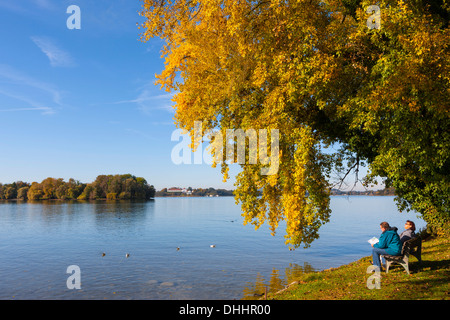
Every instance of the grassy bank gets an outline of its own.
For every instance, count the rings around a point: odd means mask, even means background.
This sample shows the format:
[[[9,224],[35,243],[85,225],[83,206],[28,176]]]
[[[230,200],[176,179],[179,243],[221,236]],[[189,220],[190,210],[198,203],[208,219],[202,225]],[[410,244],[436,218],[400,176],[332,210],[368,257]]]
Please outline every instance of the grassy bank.
[[[286,300],[332,300],[371,299],[375,300],[420,299],[441,299],[450,300],[450,242],[449,238],[428,238],[423,242],[422,257],[422,264],[420,269],[416,258],[410,255],[410,275],[408,275],[402,266],[395,264],[391,267],[388,274],[381,272],[380,289],[367,289],[367,280],[373,273],[366,273],[367,267],[371,265],[371,257],[365,257],[357,261],[340,267],[322,271],[302,274],[285,289],[273,294],[268,295],[267,299]]]

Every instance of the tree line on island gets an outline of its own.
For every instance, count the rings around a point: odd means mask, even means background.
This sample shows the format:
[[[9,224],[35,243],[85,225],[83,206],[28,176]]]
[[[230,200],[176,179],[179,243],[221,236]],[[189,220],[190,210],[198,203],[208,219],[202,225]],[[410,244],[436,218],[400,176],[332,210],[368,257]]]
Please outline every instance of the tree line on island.
[[[60,178],[56,179],[51,177],[44,179],[41,183],[35,182],[29,183],[21,181],[14,182],[9,184],[0,184],[0,199],[7,200],[15,199],[20,200],[50,200],[54,199],[67,200],[95,200],[99,199],[116,200],[147,200],[155,197],[155,189],[152,184],[150,186],[144,178],[135,176],[130,174],[125,174],[121,175],[117,174],[115,175],[99,175],[94,182],[87,184],[71,178],[67,182]]]
[[[358,195],[379,196],[394,196],[396,195],[395,190],[395,188],[391,187],[387,188],[386,188],[378,190],[372,190],[358,191],[352,190],[348,191],[344,191],[336,189],[331,189],[331,195],[346,195],[351,196],[349,195],[354,195],[358,196]]]
[[[234,196],[233,190],[220,189],[216,189],[211,187],[207,188],[196,188],[188,187],[185,192],[179,191],[175,192],[170,190],[171,189],[164,188],[156,192],[155,197],[181,197],[185,196],[200,197],[230,196]]]
[[[234,190],[219,189],[211,188],[195,188],[189,187],[184,191],[174,191],[167,188],[163,188],[155,193],[155,197],[186,197],[190,196],[197,197],[234,196]],[[390,188],[379,189],[381,190],[376,190],[354,191],[356,190],[345,191],[337,189],[330,189],[330,195],[363,196],[395,196],[395,188],[389,187]]]
[[[130,174],[117,175],[99,175],[93,183],[81,183],[80,181],[70,178],[67,182],[62,178],[55,179],[51,177],[44,179],[41,183],[35,182],[29,183],[21,181],[17,181],[9,184],[4,184],[0,183],[0,200],[50,200],[54,199],[65,200],[95,200],[99,199],[116,200],[147,200],[156,197],[171,197],[190,196],[197,197],[234,196],[234,191],[232,190],[209,188],[195,188],[189,187],[183,191],[175,192],[173,190],[166,188],[156,191],[153,185],[149,185],[145,179],[141,177],[136,177]],[[380,190],[354,191],[344,191],[336,189],[331,189],[331,195],[373,195],[371,196],[395,195],[395,189],[391,187]]]

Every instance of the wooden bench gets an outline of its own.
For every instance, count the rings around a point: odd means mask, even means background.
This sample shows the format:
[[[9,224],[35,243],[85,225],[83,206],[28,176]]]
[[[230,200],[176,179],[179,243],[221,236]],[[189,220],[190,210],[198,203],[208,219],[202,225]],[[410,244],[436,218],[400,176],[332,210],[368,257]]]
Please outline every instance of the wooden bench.
[[[420,236],[414,238],[404,242],[403,245],[401,255],[396,256],[388,255],[383,256],[386,262],[386,273],[388,273],[390,265],[394,263],[397,263],[403,266],[408,274],[410,274],[409,269],[409,256],[410,254],[414,256],[418,259],[420,265],[421,261],[422,240]]]

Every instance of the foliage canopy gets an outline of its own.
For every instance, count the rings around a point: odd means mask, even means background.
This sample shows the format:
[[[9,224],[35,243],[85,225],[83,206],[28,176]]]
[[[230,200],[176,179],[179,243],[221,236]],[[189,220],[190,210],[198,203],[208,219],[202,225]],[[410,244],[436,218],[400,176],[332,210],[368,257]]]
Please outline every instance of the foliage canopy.
[[[253,165],[244,164],[236,179],[236,200],[241,203],[246,223],[252,223],[257,227],[267,221],[273,233],[282,219],[287,223],[286,243],[291,246],[308,245],[317,238],[320,226],[330,220],[329,195],[333,172],[347,173],[364,162],[369,166],[370,173],[364,183],[372,182],[375,177],[383,177],[387,185],[395,188],[400,209],[417,210],[429,224],[442,228],[449,223],[449,156],[450,60],[449,1],[401,0],[383,0],[377,2],[381,10],[381,29],[368,29],[366,8],[374,3],[367,0],[190,0],[143,0],[142,41],[158,36],[165,41],[162,51],[166,68],[157,76],[157,83],[167,90],[175,92],[176,124],[194,134],[194,121],[203,121],[203,130],[250,129],[280,129],[279,168],[277,175],[260,175],[261,163]],[[228,165],[220,159],[215,159],[220,163],[224,179],[228,179]],[[335,144],[341,147],[331,153],[324,148]]]

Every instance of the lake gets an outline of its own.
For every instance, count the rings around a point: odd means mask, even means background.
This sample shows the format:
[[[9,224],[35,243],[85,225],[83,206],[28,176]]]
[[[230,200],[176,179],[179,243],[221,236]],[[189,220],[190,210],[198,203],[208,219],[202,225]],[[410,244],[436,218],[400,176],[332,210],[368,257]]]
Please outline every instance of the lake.
[[[330,222],[321,227],[320,236],[307,250],[301,247],[291,252],[284,243],[284,224],[280,223],[276,236],[271,236],[268,227],[264,226],[257,230],[251,225],[243,226],[240,207],[235,204],[233,197],[214,197],[157,198],[153,201],[143,202],[122,201],[68,202],[53,201],[32,203],[24,202],[0,202],[0,299],[194,299],[233,299],[254,298],[263,293],[266,285],[270,291],[280,290],[298,273],[316,271],[339,266],[371,254],[371,248],[367,240],[380,234],[379,223],[386,220],[401,232],[406,218],[415,221],[417,229],[424,227],[426,223],[414,213],[398,213],[393,197],[359,196],[331,196],[332,215]],[[66,268],[74,264],[80,268],[81,289],[68,289],[66,282],[70,275]]]

